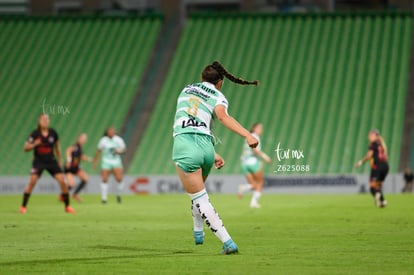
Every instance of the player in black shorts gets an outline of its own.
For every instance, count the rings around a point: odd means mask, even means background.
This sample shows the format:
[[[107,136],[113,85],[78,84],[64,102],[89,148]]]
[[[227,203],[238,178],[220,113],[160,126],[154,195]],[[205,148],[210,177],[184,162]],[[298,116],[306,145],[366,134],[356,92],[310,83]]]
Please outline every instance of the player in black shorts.
[[[68,189],[64,181],[64,176],[60,167],[59,163],[61,163],[61,156],[57,132],[53,129],[49,128],[50,120],[48,115],[43,113],[38,117],[38,128],[31,133],[28,139],[25,143],[24,148],[26,152],[33,150],[34,151],[34,155],[31,172],[30,173],[30,179],[28,184],[25,189],[23,196],[23,202],[19,212],[23,214],[26,213],[26,207],[32,191],[44,170],[47,170],[57,181],[61,187],[62,195],[65,205],[65,211],[68,213],[77,213],[74,209],[70,207]],[[56,160],[56,156],[59,162]]]
[[[355,164],[355,167],[359,167],[367,161],[370,161],[371,166],[370,183],[370,191],[374,198],[376,206],[382,208],[386,206],[387,202],[384,197],[382,190],[382,185],[388,173],[389,169],[388,161],[387,148],[385,143],[378,130],[374,129],[369,132],[368,137],[370,144],[368,152],[366,156]]]
[[[77,143],[67,148],[66,153],[66,162],[64,171],[66,175],[69,191],[75,186],[75,181],[74,177],[75,175],[79,177],[81,181],[76,188],[72,195],[73,198],[81,203],[81,200],[78,194],[85,186],[88,180],[88,176],[85,171],[80,168],[80,163],[82,160],[90,162],[93,160],[90,157],[83,154],[83,146],[87,141],[87,136],[84,132],[78,136]]]

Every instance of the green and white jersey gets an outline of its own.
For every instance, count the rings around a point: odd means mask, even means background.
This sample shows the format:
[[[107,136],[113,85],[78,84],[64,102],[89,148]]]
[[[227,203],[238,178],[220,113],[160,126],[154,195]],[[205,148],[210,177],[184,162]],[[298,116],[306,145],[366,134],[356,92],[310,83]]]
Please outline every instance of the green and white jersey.
[[[211,130],[212,124],[212,120],[214,113],[215,106],[222,105],[227,109],[228,107],[228,102],[224,95],[219,90],[218,91],[212,83],[205,82],[188,85],[184,88],[178,96],[173,133],[174,136],[185,133],[198,133],[212,136]]]
[[[124,140],[120,137],[116,135],[111,138],[107,136],[102,137],[99,142],[98,146],[98,150],[100,150],[102,154],[102,161],[108,163],[120,163],[121,159],[121,157],[119,154],[115,154],[115,150],[121,150],[125,149],[126,146]]]
[[[241,158],[242,162],[247,164],[251,164],[255,163],[260,160],[258,156],[254,153],[252,148],[250,148],[248,144],[245,141],[243,147],[243,152]],[[254,133],[251,134],[260,142],[256,148],[259,150],[261,150],[261,144],[260,139],[258,135]]]

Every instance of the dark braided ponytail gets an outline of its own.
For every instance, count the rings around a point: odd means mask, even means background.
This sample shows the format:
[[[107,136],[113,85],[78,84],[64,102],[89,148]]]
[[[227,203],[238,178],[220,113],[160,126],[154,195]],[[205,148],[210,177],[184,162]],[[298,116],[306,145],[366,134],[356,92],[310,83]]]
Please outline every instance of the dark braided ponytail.
[[[224,79],[224,77],[235,83],[242,85],[254,85],[258,86],[259,84],[258,80],[252,81],[248,81],[241,78],[236,77],[228,72],[218,61],[214,61],[211,65],[206,66],[202,73],[202,77],[204,80],[213,84],[217,84],[219,81]]]
[[[228,72],[218,61],[214,61],[211,66],[221,75],[225,77],[231,81],[238,84],[243,85],[256,85],[256,87],[259,83],[257,80],[253,81],[248,81],[241,78],[236,77]]]

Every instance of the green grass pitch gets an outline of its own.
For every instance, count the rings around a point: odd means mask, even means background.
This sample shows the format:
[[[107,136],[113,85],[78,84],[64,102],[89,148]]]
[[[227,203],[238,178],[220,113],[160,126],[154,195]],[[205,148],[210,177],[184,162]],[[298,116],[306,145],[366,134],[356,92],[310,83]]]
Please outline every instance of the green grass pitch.
[[[121,205],[117,205],[112,195],[107,205],[101,205],[99,196],[83,195],[84,203],[73,202],[72,206],[79,212],[74,215],[66,214],[55,196],[34,194],[31,198],[26,215],[18,214],[22,196],[0,196],[0,274],[24,274],[31,273],[54,274],[221,274],[414,274],[414,197],[410,195],[387,195],[389,206],[383,210],[375,208],[370,195],[263,195],[261,209],[248,208],[249,196],[239,200],[233,195],[210,195],[211,199],[230,233],[239,246],[240,253],[236,255],[220,255],[222,244],[207,228],[204,246],[195,246],[192,237],[192,222],[189,197],[183,194],[171,195],[125,196]]]

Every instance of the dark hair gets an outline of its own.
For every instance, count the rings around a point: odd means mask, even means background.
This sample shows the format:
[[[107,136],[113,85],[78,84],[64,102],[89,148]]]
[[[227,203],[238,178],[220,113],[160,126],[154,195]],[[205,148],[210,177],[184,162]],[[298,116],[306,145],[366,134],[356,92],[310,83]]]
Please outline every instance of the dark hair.
[[[202,78],[203,80],[213,84],[217,84],[219,81],[224,79],[224,77],[235,83],[242,85],[256,85],[256,86],[260,83],[256,80],[252,81],[248,81],[241,78],[236,77],[228,72],[218,61],[215,61],[211,64],[206,66],[202,72]]]
[[[262,124],[259,122],[257,122],[253,124],[250,130],[251,133],[253,133],[256,127]]]
[[[103,137],[104,136],[108,136],[108,133],[109,129],[113,126],[109,126],[109,127],[105,129]]]
[[[115,127],[111,125],[110,127],[109,125],[108,129],[107,127],[104,133],[104,136],[108,136],[109,129],[112,129],[110,128],[114,129],[114,130],[116,133],[115,128]]]

